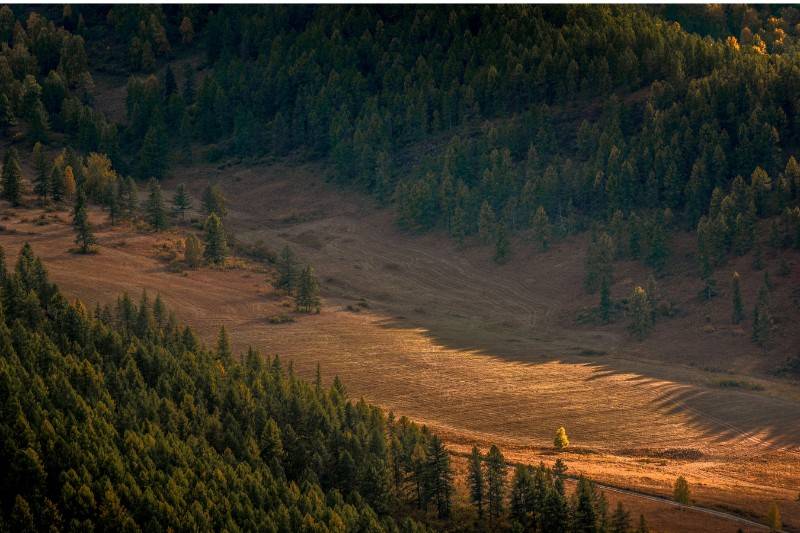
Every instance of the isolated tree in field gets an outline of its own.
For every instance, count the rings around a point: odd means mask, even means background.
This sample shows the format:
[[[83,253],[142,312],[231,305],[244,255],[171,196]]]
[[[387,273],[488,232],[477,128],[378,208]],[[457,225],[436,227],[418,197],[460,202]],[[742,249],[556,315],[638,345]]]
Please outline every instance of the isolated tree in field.
[[[216,214],[213,213],[208,216],[205,226],[205,245],[204,256],[207,261],[214,264],[222,264],[227,256],[227,243],[224,229],[220,220]]]
[[[673,498],[676,502],[687,505],[690,503],[690,491],[689,484],[683,476],[679,476],[675,482],[673,490]]]
[[[34,191],[43,205],[47,200],[51,193],[51,184],[50,182],[51,172],[47,158],[44,152],[42,144],[37,142],[34,146],[32,156],[35,170],[34,185]]]
[[[507,233],[505,223],[500,223],[497,228],[494,261],[499,264],[503,264],[507,261],[510,254],[510,242]]]
[[[88,216],[87,209],[84,202],[78,206],[73,218],[73,225],[76,235],[75,241],[79,248],[80,253],[86,254],[90,252],[92,245],[96,242]]]
[[[491,526],[495,526],[503,511],[503,505],[505,494],[506,472],[506,465],[504,457],[497,446],[492,445],[485,458],[486,470],[487,491],[486,495],[488,515]]]
[[[732,278],[732,324],[738,324],[744,319],[744,312],[740,284],[740,277],[738,272],[734,272]]]
[[[179,216],[181,221],[185,221],[185,215],[186,211],[192,208],[191,199],[186,189],[185,184],[179,184],[177,187],[172,200],[173,208],[173,212]]]
[[[184,261],[189,268],[197,268],[202,264],[203,258],[203,252],[201,242],[194,234],[190,234],[185,240],[184,247]]]
[[[320,313],[319,285],[312,267],[308,264],[303,270],[300,276],[297,289],[296,304],[297,311],[308,313],[315,312]]]
[[[642,340],[648,333],[653,326],[650,302],[647,293],[641,286],[636,286],[631,295],[629,305],[629,313],[631,321],[629,325],[629,330],[637,339]]]
[[[166,211],[164,205],[160,184],[155,178],[151,178],[148,183],[148,198],[145,206],[145,210],[147,221],[156,231],[160,231],[166,228],[168,223]]]
[[[557,429],[555,434],[554,441],[554,446],[557,450],[561,450],[566,449],[569,445],[569,440],[565,428],[562,426]]]
[[[203,191],[202,198],[202,206],[203,210],[206,215],[216,214],[220,219],[224,219],[227,214],[226,200],[221,190],[218,185],[214,184],[209,186]]]
[[[490,243],[495,236],[496,232],[496,217],[494,211],[488,201],[484,201],[481,207],[479,215],[478,230],[480,241],[484,244]]]
[[[277,267],[278,271],[278,277],[275,283],[275,287],[283,290],[290,294],[294,293],[297,286],[298,276],[296,259],[291,249],[287,244],[282,250],[278,259]]]
[[[436,507],[438,517],[442,519],[450,516],[453,488],[453,476],[447,451],[444,445],[438,436],[432,435],[427,451],[427,460],[425,466],[425,473],[426,501],[433,501]]]
[[[2,198],[6,199],[14,206],[19,206],[22,199],[22,182],[21,169],[16,149],[12,147],[6,152],[3,164],[2,175],[0,179],[2,187]]]
[[[531,221],[534,242],[538,245],[541,250],[548,250],[552,236],[552,227],[548,216],[543,206],[539,206]]]
[[[782,520],[780,510],[777,503],[773,502],[770,506],[767,516],[767,524],[770,528],[770,531],[776,532],[781,531],[782,527]]]
[[[752,340],[758,345],[762,347],[766,347],[770,340],[772,324],[772,317],[769,302],[769,288],[765,278],[765,282],[759,290],[756,304],[752,316]]]
[[[630,533],[630,517],[628,512],[623,508],[622,502],[618,502],[615,510],[611,518],[611,526],[610,533]]]
[[[484,491],[483,464],[483,458],[477,446],[473,446],[470,456],[468,467],[468,479],[470,494],[470,501],[476,508],[479,519],[482,519],[483,515]]]

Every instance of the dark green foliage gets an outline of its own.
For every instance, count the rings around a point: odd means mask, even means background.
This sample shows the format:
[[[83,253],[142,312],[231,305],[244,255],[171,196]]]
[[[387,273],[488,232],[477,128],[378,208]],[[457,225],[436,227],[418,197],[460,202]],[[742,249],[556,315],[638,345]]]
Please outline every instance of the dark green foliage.
[[[297,287],[298,283],[298,268],[297,261],[291,249],[286,245],[282,250],[278,259],[277,267],[278,273],[278,277],[275,282],[275,287],[284,290],[289,294],[293,294]]]
[[[144,137],[138,158],[139,162],[138,173],[138,178],[143,179],[153,178],[160,180],[164,178],[167,172],[169,155],[166,129],[163,124],[157,121],[149,127]]]
[[[427,451],[426,477],[425,484],[426,501],[432,502],[440,519],[449,518],[451,510],[453,489],[452,476],[448,454],[444,445],[437,435],[433,435],[430,440]]]
[[[320,309],[319,288],[319,284],[317,280],[312,267],[308,264],[301,273],[297,284],[296,299],[296,309],[301,312],[309,313],[314,312],[319,313]]]
[[[490,449],[485,458],[486,472],[486,481],[487,485],[486,492],[487,509],[490,525],[496,526],[503,512],[504,507],[506,476],[506,464],[503,456],[499,449],[493,445]]]
[[[740,284],[740,277],[738,272],[734,272],[732,278],[732,324],[739,324],[744,318],[744,309],[742,299]]]
[[[613,282],[613,263],[614,249],[613,240],[608,234],[604,233],[598,235],[593,232],[585,260],[585,268],[584,287],[587,292],[593,293],[605,283],[609,288]]]
[[[7,200],[14,206],[19,206],[22,200],[22,180],[21,169],[16,149],[12,147],[6,152],[3,163],[2,174],[0,177],[0,197]]]
[[[86,254],[90,252],[92,245],[96,242],[91,224],[89,220],[85,200],[81,200],[83,193],[79,193],[76,203],[75,210],[73,217],[73,227],[76,234],[75,241],[79,248],[80,253]]]
[[[401,516],[405,494],[377,490],[391,474],[386,463],[389,435],[393,436],[402,457],[414,442],[437,451],[438,465],[447,464],[447,451],[427,432],[407,421],[389,419],[376,407],[348,400],[340,383],[328,389],[310,385],[285,372],[277,357],[270,360],[251,350],[242,364],[225,348],[226,365],[221,365],[220,351],[201,348],[192,332],[163,317],[168,314],[158,298],[152,303],[144,294],[138,306],[125,294],[113,307],[98,308],[94,317],[80,304],[70,305],[49,282],[41,264],[26,245],[15,272],[4,276],[0,293],[0,376],[7,406],[0,413],[0,440],[3,447],[0,498],[5,524],[15,531],[41,531],[80,528],[92,530],[256,530],[270,523],[280,530],[324,529],[400,531],[391,516]],[[31,296],[16,304],[10,287],[25,287]],[[425,527],[408,520],[401,531],[425,531]],[[339,475],[350,468],[353,476]]]
[[[148,197],[144,207],[147,222],[157,231],[165,229],[168,225],[168,220],[166,210],[164,206],[160,184],[155,178],[151,178],[148,183]]]
[[[629,299],[629,313],[630,319],[629,330],[637,339],[642,340],[649,332],[653,326],[653,317],[650,300],[647,293],[644,288],[637,286],[634,289]]]
[[[503,222],[497,226],[495,248],[494,261],[499,264],[505,263],[508,259],[511,253],[510,247],[511,247],[506,226]]]
[[[483,518],[484,498],[485,488],[484,488],[483,465],[483,458],[477,446],[473,446],[470,456],[468,466],[468,479],[470,498],[470,502],[475,506],[479,519]]]
[[[192,204],[191,199],[186,189],[185,184],[181,183],[177,187],[172,200],[173,212],[179,216],[181,221],[185,221],[185,215],[186,211],[192,208]]]
[[[752,314],[752,341],[764,349],[770,341],[772,330],[772,315],[770,310],[769,297],[769,287],[766,276],[765,281],[759,291],[757,301]]]
[[[50,196],[52,191],[51,178],[51,172],[50,165],[44,153],[41,143],[36,143],[33,150],[32,157],[35,170],[34,185],[34,192],[44,204]]]
[[[204,253],[204,258],[211,263],[216,264],[223,264],[228,253],[227,240],[224,229],[219,217],[215,213],[211,213],[208,217],[205,224]]]

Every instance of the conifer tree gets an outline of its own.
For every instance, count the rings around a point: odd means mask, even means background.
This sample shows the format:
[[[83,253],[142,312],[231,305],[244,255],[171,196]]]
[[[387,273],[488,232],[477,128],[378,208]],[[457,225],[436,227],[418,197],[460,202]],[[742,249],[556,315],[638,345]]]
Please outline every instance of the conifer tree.
[[[478,230],[480,241],[484,244],[488,244],[495,237],[496,231],[496,217],[494,211],[488,201],[485,200],[482,205],[480,210],[479,217]]]
[[[449,456],[444,445],[438,436],[432,435],[427,451],[427,460],[425,466],[426,501],[433,501],[437,510],[437,516],[441,519],[448,518],[450,514],[453,489],[452,472],[450,465]]]
[[[125,212],[127,217],[133,217],[136,213],[138,206],[138,188],[134,179],[130,176],[123,181],[124,185],[122,192],[123,201],[121,204]]]
[[[292,295],[297,287],[298,279],[297,262],[291,249],[286,245],[282,250],[278,260],[277,268],[278,270],[278,277],[275,284],[276,288],[282,289]]]
[[[297,289],[296,304],[296,309],[300,312],[310,313],[313,312],[319,313],[320,309],[319,289],[319,285],[311,266],[307,265],[303,270],[300,276]]]
[[[455,206],[450,222],[450,233],[456,242],[459,248],[463,247],[466,235],[466,229],[465,225],[466,223],[464,209],[460,206]]]
[[[561,450],[566,449],[569,445],[569,440],[565,428],[562,426],[557,429],[554,439],[554,446],[557,450]]]
[[[495,263],[502,264],[507,261],[510,254],[510,242],[507,233],[505,223],[500,223],[497,227],[497,232],[494,259]]]
[[[213,213],[208,216],[205,226],[205,246],[204,255],[205,259],[214,264],[222,264],[227,256],[227,243],[224,229],[220,220],[216,214]]]
[[[593,484],[588,480],[581,476],[578,481],[575,498],[572,520],[572,530],[578,532],[593,532],[598,531],[597,524],[597,514],[595,508],[596,493]]]
[[[2,189],[2,193],[1,197],[7,200],[14,206],[20,206],[22,198],[22,182],[21,169],[16,149],[12,147],[6,152],[3,164],[2,175],[0,178]]]
[[[118,195],[116,191],[116,188],[112,187],[111,191],[108,196],[107,203],[108,208],[109,212],[109,220],[111,225],[114,226],[118,222],[121,215],[121,210]]]
[[[202,207],[206,216],[214,214],[222,220],[226,217],[227,213],[226,200],[221,190],[217,184],[213,184],[206,187],[202,195]]]
[[[618,502],[611,519],[611,533],[630,533],[630,517],[628,512],[623,508],[622,502]]]
[[[184,260],[187,266],[192,269],[197,268],[202,264],[203,256],[202,246],[199,239],[194,234],[190,234],[185,240],[184,251]]]
[[[607,277],[605,277],[601,280],[600,287],[600,316],[603,323],[607,323],[611,320],[612,304],[610,293],[609,281]]]
[[[740,284],[740,277],[738,272],[734,272],[732,278],[732,324],[739,324],[744,318],[744,312]]]
[[[147,221],[156,231],[160,231],[166,228],[168,222],[166,212],[164,206],[160,184],[155,178],[151,178],[148,183],[148,198],[145,206],[145,210]]]
[[[614,248],[612,239],[606,232],[599,235],[593,234],[586,257],[585,264],[585,270],[584,287],[588,293],[593,294],[602,284],[604,280],[610,288],[613,282],[613,262]]]
[[[493,528],[496,526],[499,519],[503,512],[503,505],[505,494],[506,472],[506,465],[504,457],[497,446],[492,445],[485,459],[487,488],[486,494],[487,508],[490,524]]]
[[[0,96],[0,133],[6,134],[10,127],[16,124],[16,120],[14,115],[12,106],[6,94],[2,93]]]
[[[181,221],[185,221],[185,212],[192,208],[191,198],[190,198],[186,189],[185,184],[179,184],[176,189],[172,202],[173,206],[173,212],[179,215]]]
[[[216,357],[226,366],[229,364],[232,358],[230,343],[225,326],[224,325],[220,327],[218,335],[216,349]]]
[[[52,167],[49,180],[51,196],[54,202],[59,202],[63,200],[66,194],[66,189],[65,178],[63,170],[56,165],[52,165]]]
[[[531,221],[531,228],[532,226],[534,240],[541,250],[548,250],[552,236],[552,227],[548,216],[543,206],[539,206]]]
[[[93,244],[96,242],[88,216],[87,208],[84,201],[77,200],[76,205],[76,210],[73,217],[73,225],[76,235],[75,241],[79,248],[80,253],[85,254],[89,253]],[[82,192],[77,197],[83,197]]]
[[[32,157],[35,170],[34,187],[34,191],[43,205],[46,202],[51,193],[52,188],[50,183],[51,171],[41,143],[38,142],[34,145]]]
[[[685,478],[683,476],[679,476],[676,480],[673,489],[673,499],[677,502],[686,505],[690,504],[690,497],[691,497],[689,485]]]
[[[717,295],[716,285],[716,281],[713,275],[713,269],[707,255],[701,255],[701,274],[704,284],[701,295],[704,300],[710,300]]]
[[[148,177],[152,177],[159,180],[165,177],[167,171],[168,161],[168,142],[164,125],[159,118],[149,127],[143,141],[139,154],[139,172],[138,177],[144,179]]]
[[[766,347],[770,339],[772,324],[772,317],[769,304],[769,287],[766,278],[765,282],[759,290],[756,304],[752,316],[752,341],[763,348]]]
[[[477,446],[473,446],[469,460],[468,471],[468,478],[470,494],[470,500],[477,510],[478,518],[482,520],[483,514],[484,492],[483,463],[483,458]]]
[[[642,340],[648,333],[652,327],[652,315],[649,298],[645,290],[640,286],[636,286],[633,291],[630,298],[630,306],[629,311],[631,322],[629,326],[629,330],[637,339]]]

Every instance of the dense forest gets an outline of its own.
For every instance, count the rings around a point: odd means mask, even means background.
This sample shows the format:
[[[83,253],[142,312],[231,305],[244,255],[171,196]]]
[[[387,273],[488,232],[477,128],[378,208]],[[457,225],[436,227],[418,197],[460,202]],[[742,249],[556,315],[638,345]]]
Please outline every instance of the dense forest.
[[[554,468],[517,466],[511,477],[501,451],[493,446],[485,456],[475,447],[470,460],[470,501],[474,507],[472,514],[454,511],[455,489],[449,454],[441,440],[425,428],[349,397],[338,377],[325,387],[319,375],[312,385],[301,380],[277,356],[269,358],[251,349],[240,357],[232,353],[227,332],[222,327],[215,348],[205,348],[189,327],[181,327],[159,298],[150,299],[145,292],[136,305],[127,294],[91,312],[79,301],[70,304],[48,279],[46,270],[29,245],[24,246],[13,269],[7,266],[0,247],[0,406],[0,531],[276,531],[425,531],[429,528],[464,529],[483,524],[523,531],[632,532],[630,517],[621,506],[611,513],[604,498],[587,479],[580,478],[574,495],[565,494],[565,464],[559,460]],[[562,428],[560,446],[568,445]]]

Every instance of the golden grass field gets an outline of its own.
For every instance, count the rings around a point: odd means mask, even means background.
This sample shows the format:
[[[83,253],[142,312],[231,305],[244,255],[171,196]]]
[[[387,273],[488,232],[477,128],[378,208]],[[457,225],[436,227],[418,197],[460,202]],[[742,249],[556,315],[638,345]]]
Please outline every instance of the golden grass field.
[[[300,317],[292,324],[271,325],[267,317],[287,311],[285,299],[271,291],[263,269],[247,267],[171,274],[157,257],[160,245],[180,238],[176,231],[157,235],[104,226],[105,216],[97,212],[99,254],[86,256],[69,254],[73,236],[65,212],[48,215],[50,224],[36,223],[39,211],[2,209],[0,243],[11,258],[23,241],[30,241],[61,288],[92,302],[111,302],[121,291],[159,293],[168,305],[210,341],[223,323],[241,349],[249,345],[291,360],[297,373],[310,378],[318,361],[325,380],[341,375],[350,392],[433,428],[444,435],[453,452],[465,452],[473,445],[500,444],[510,461],[553,462],[552,436],[557,426],[566,425],[572,445],[563,456],[573,473],[582,472],[601,482],[667,496],[677,475],[686,475],[698,504],[763,519],[770,502],[778,501],[787,529],[800,532],[800,388],[768,373],[798,346],[797,310],[779,300],[777,316],[787,331],[766,354],[751,345],[747,328],[727,327],[728,305],[724,294],[707,309],[695,302],[686,259],[663,283],[663,291],[684,310],[683,315],[659,323],[653,335],[643,343],[631,342],[622,324],[603,327],[574,325],[575,312],[595,300],[581,291],[584,241],[575,237],[545,253],[535,253],[531,246],[516,242],[514,259],[506,266],[493,265],[489,249],[474,246],[460,252],[442,235],[409,236],[394,228],[389,211],[375,209],[368,201],[325,184],[314,166],[273,165],[189,166],[166,184],[167,189],[185,179],[196,199],[208,180],[219,181],[232,203],[228,226],[243,241],[261,240],[274,251],[289,242],[301,258],[313,264],[321,279],[325,301],[322,314]],[[643,499],[608,493],[613,504],[619,497],[637,515],[641,511],[658,531],[735,531],[741,524]],[[612,296],[621,298],[646,276],[638,265],[619,264]],[[749,308],[760,280],[743,262],[745,300]],[[730,379],[761,385],[763,390],[721,388],[719,382]],[[798,285],[797,263],[790,278],[774,278],[776,284]],[[718,275],[723,292],[728,279]]]

